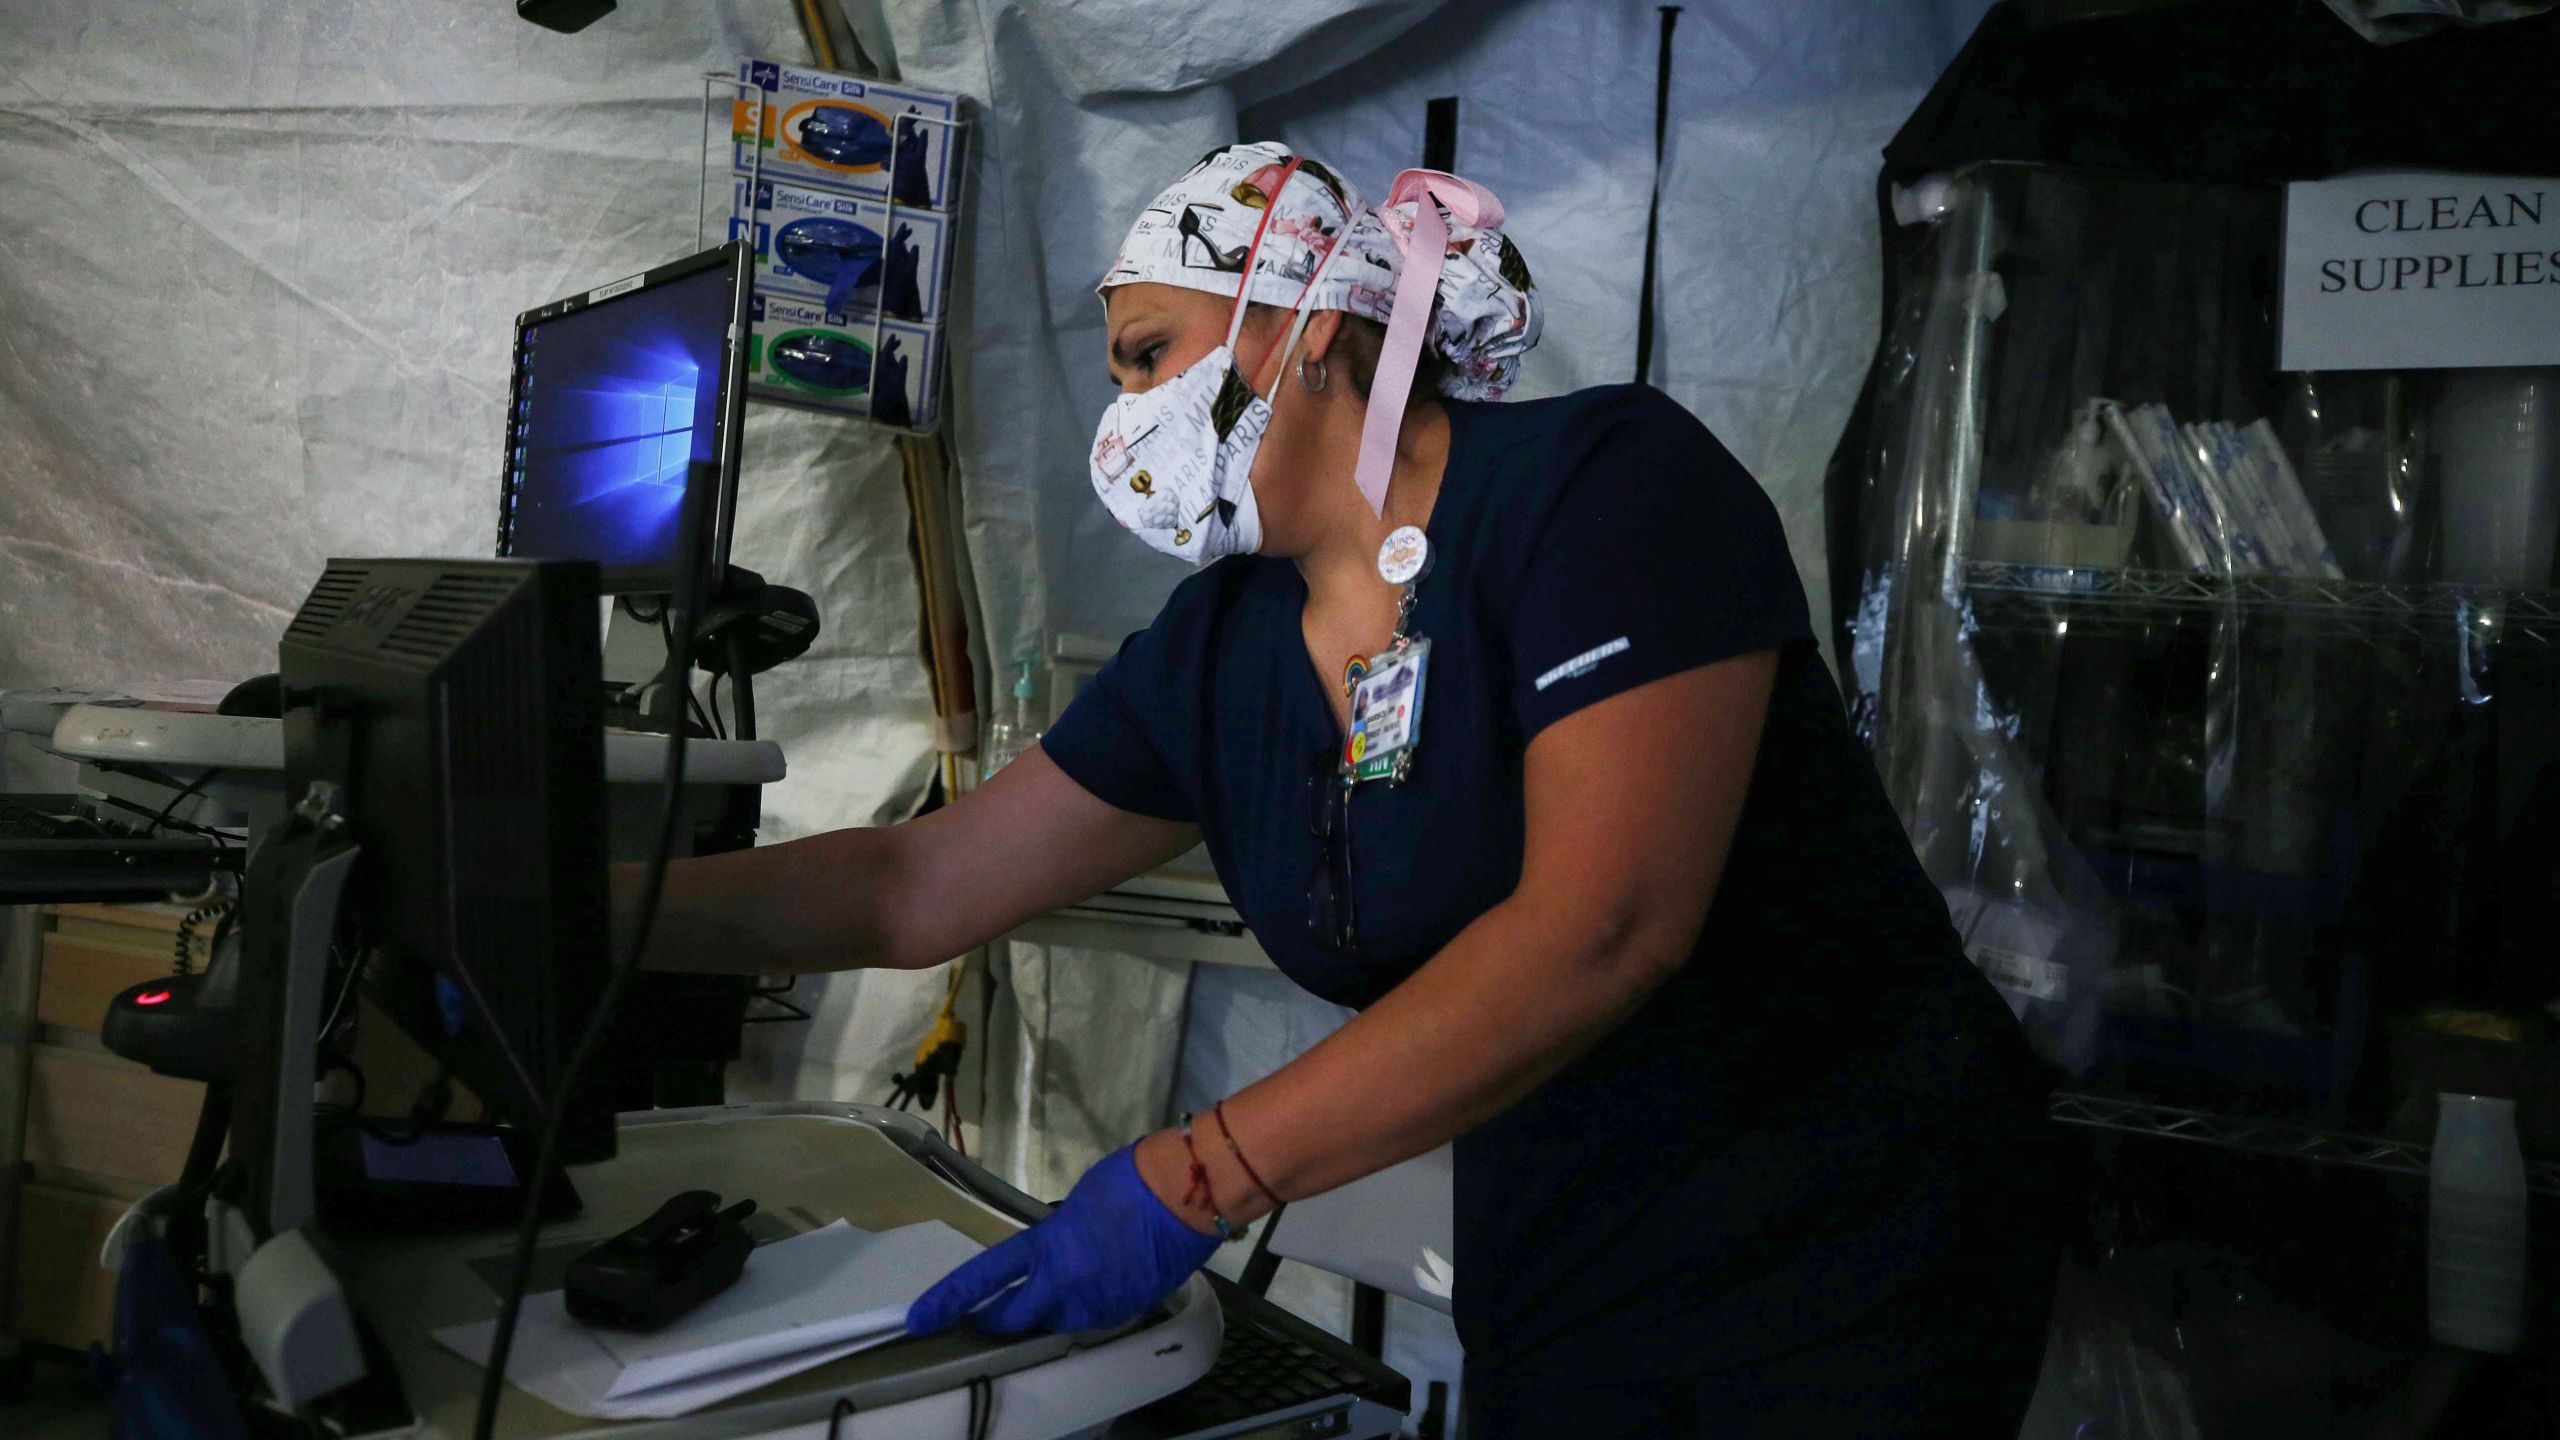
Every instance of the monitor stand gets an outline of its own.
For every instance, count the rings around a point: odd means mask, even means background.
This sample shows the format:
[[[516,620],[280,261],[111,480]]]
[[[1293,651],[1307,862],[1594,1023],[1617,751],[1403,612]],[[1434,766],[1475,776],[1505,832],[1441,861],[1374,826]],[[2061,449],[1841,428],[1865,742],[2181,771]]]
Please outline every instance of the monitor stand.
[[[655,734],[668,734],[684,714],[684,699],[678,689],[659,683],[667,664],[666,632],[658,617],[672,601],[668,595],[624,595],[613,599],[602,654],[602,672],[607,688],[607,725],[617,728]],[[755,739],[752,679],[738,663],[723,665],[736,722],[730,739]],[[711,615],[744,588],[731,586],[728,577],[748,573],[724,569],[724,584],[702,611]]]
[[[664,629],[659,616],[671,601],[669,596],[634,594],[610,598],[601,658],[601,674],[607,690],[606,723],[613,728],[652,734],[669,734],[683,710],[682,697],[656,682],[665,670],[667,653]]]
[[[242,889],[242,940],[236,951],[220,953],[194,983],[146,982],[115,997],[104,1029],[108,1048],[162,1072],[207,1081],[205,1106],[183,1175],[151,1208],[167,1216],[169,1245],[182,1275],[229,1274],[240,1339],[275,1399],[295,1411],[366,1376],[367,1368],[348,1296],[306,1228],[315,1220],[313,1094],[325,994],[341,899],[359,849],[348,837],[343,798],[333,785],[310,785],[286,822],[258,845]],[[240,1181],[237,1194],[216,1198],[216,1171],[224,1128]],[[203,1043],[207,1029],[229,1032],[229,1047]]]
[[[617,1020],[616,1041],[599,1060],[611,1073],[618,1111],[721,1104],[725,1096],[724,1070],[741,1052],[741,1033],[754,981],[735,976],[646,973],[632,977]],[[818,611],[809,596],[740,567],[724,565],[691,627],[694,663],[717,662],[732,741],[753,741],[757,734],[753,676],[804,652],[819,631]],[[672,685],[652,684],[667,668],[666,595],[636,595],[615,599],[603,657],[610,725],[669,734],[686,707],[682,692]],[[755,787],[732,787],[716,814],[697,819],[683,853],[707,855],[751,847],[761,824],[761,791]]]
[[[770,583],[754,571],[724,565],[692,623],[693,664],[714,670],[728,683],[731,740],[757,739],[753,676],[804,652],[819,633],[818,611],[811,598],[799,590]],[[601,668],[610,692],[608,723],[622,728],[668,734],[684,713],[682,692],[657,683],[667,663],[667,632],[663,617],[672,597],[660,594],[616,597],[608,621]]]
[[[312,1172],[314,1117],[312,1087],[319,1070],[319,1034],[342,893],[359,851],[348,835],[343,795],[322,780],[307,787],[284,826],[260,847],[243,888],[232,1155],[244,1172],[246,1206],[262,1240],[308,1224],[317,1214]]]

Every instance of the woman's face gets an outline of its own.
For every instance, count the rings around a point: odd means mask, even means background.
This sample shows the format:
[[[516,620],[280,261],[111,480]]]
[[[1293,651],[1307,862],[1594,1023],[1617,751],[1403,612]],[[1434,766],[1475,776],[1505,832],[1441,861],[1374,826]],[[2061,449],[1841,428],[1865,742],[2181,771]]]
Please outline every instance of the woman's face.
[[[1110,379],[1120,394],[1139,394],[1187,369],[1223,342],[1231,307],[1230,300],[1204,292],[1158,283],[1136,283],[1119,286],[1105,292]],[[1249,311],[1245,331],[1249,335],[1254,328],[1254,316]],[[1241,334],[1238,343],[1240,351],[1252,348]]]
[[[1304,501],[1318,394],[1299,392],[1282,397],[1273,394],[1281,378],[1279,346],[1285,339],[1290,316],[1284,310],[1250,305],[1236,343],[1236,360],[1257,393],[1274,400],[1274,420],[1255,457],[1251,481],[1263,533],[1262,553],[1277,555],[1303,554],[1313,539]],[[1105,291],[1109,375],[1117,394],[1139,394],[1185,371],[1224,342],[1233,300],[1204,292],[1158,283],[1131,283]],[[1317,353],[1338,323],[1329,313],[1312,316],[1298,348]]]

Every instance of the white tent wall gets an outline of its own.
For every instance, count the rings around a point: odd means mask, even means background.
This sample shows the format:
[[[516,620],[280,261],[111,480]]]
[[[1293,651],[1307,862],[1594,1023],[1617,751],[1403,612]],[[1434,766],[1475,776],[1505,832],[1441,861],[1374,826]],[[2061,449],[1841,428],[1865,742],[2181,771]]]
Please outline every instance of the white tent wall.
[[[489,553],[513,319],[519,310],[695,250],[702,72],[746,54],[805,54],[783,0],[629,6],[577,37],[534,28],[501,3],[253,0],[145,6],[14,0],[0,8],[0,687],[242,677],[272,668],[281,625],[330,555]],[[931,703],[922,667],[897,455],[886,439],[858,424],[757,407],[750,413],[735,560],[816,597],[827,626],[815,649],[760,684],[762,733],[786,746],[792,776],[766,794],[767,839],[906,814],[933,769]],[[815,1026],[755,1026],[738,1090],[877,1098],[941,997],[939,976],[869,975],[832,980]]]
[[[1525,365],[1520,398],[1631,379],[1653,141],[1658,7],[1616,0],[1506,0],[1442,6],[1415,24],[1410,9],[1236,2],[1154,7],[888,0],[887,28],[905,76],[995,98],[982,135],[955,433],[990,654],[1038,654],[1056,633],[1113,637],[1143,625],[1184,570],[1125,537],[1092,497],[1082,457],[1108,390],[1102,370],[1102,311],[1089,290],[1139,205],[1202,152],[1237,138],[1280,138],[1324,159],[1374,198],[1398,169],[1419,163],[1425,101],[1460,96],[1458,170],[1499,193],[1548,306],[1545,336]],[[1655,381],[1705,419],[1769,489],[1786,523],[1818,622],[1827,634],[1820,478],[1867,368],[1879,319],[1874,187],[1880,149],[1973,28],[1990,0],[1711,0],[1685,5],[1677,32],[1662,198]],[[1001,1152],[1013,1171],[1055,1194],[1092,1158],[1164,1119],[1170,1108],[1197,1108],[1276,1069],[1346,1018],[1270,972],[1202,965],[1184,986],[1180,971],[1121,958],[1012,946],[1010,969],[1039,1025],[998,1014],[1002,1082],[1046,1123],[1010,1126]],[[1445,1320],[1399,1301],[1390,1314],[1390,1357],[1418,1380],[1455,1377],[1457,1346]],[[1339,1330],[1347,1324],[1347,1284],[1284,1265],[1277,1298]],[[1082,1060],[1108,1050],[1129,1091],[1101,1094]],[[1072,1006],[1056,996],[1069,969],[1101,971]],[[1171,1025],[1143,1022],[1184,1012],[1177,1050]],[[1196,88],[1157,94],[1175,76]]]

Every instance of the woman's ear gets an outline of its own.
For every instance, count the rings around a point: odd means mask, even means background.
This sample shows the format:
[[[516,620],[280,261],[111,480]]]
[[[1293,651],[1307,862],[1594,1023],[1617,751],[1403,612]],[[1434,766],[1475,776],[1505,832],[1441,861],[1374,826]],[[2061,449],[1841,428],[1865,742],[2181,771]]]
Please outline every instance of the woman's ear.
[[[1340,332],[1345,311],[1327,309],[1315,312],[1309,318],[1300,340],[1299,352],[1319,364],[1327,363]]]

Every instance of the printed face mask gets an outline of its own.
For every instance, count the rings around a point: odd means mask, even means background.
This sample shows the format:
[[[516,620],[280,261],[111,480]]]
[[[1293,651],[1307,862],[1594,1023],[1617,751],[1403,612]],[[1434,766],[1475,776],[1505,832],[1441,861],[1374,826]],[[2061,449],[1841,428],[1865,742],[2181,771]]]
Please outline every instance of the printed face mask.
[[[1250,483],[1251,466],[1272,417],[1271,405],[1255,393],[1235,365],[1232,349],[1222,345],[1182,372],[1144,392],[1121,396],[1102,417],[1091,458],[1091,477],[1099,496],[1117,520],[1152,548],[1196,564],[1260,549],[1259,515]]]
[[[1245,310],[1241,288],[1224,343],[1178,374],[1145,391],[1121,396],[1102,416],[1090,458],[1090,474],[1098,495],[1114,517],[1152,548],[1200,566],[1223,556],[1257,551],[1263,539],[1250,478],[1254,458],[1274,416],[1270,401],[1257,394],[1236,363],[1234,348]],[[1309,316],[1302,293],[1280,354],[1282,377]],[[1306,284],[1310,292],[1341,247],[1330,250]],[[1262,236],[1259,231],[1243,265],[1247,277]]]

